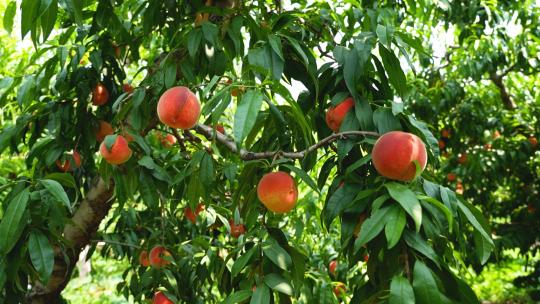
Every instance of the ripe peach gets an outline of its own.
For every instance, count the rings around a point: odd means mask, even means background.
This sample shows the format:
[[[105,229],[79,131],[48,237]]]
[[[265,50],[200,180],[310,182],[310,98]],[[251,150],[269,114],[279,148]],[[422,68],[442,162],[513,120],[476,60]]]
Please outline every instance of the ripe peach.
[[[170,262],[167,258],[172,256],[171,254],[165,247],[161,246],[155,246],[150,252],[149,257],[149,261],[151,266],[158,269],[171,263]]]
[[[450,183],[451,182],[455,181],[457,177],[456,178],[456,174],[452,173],[448,173],[447,175],[447,179]]]
[[[353,97],[349,97],[344,99],[341,103],[335,106],[331,106],[326,113],[326,122],[329,128],[335,132],[335,133],[339,132],[340,127],[344,118],[348,112],[350,110],[354,107],[355,103]]]
[[[298,197],[298,191],[294,180],[288,173],[279,171],[277,172],[272,172],[264,175],[259,182],[257,188],[257,194],[260,201],[270,210],[277,213],[285,213],[294,208]]]
[[[337,282],[333,289],[334,294],[339,298],[340,297],[344,296],[346,292],[346,288],[345,284],[341,282]]]
[[[493,145],[489,143],[485,143],[487,144],[484,144],[484,149],[488,151],[491,150],[492,146]]]
[[[124,83],[122,86],[122,88],[123,92],[128,93],[132,93],[134,90],[133,86],[132,86],[128,83]]]
[[[169,299],[165,294],[159,291],[154,294],[153,301],[152,303],[155,304],[174,304],[174,302]]]
[[[196,219],[198,215],[201,212],[205,209],[205,206],[202,204],[198,204],[194,213],[190,207],[186,207],[184,210],[184,216],[194,224],[196,223]]]
[[[529,142],[533,148],[537,146],[538,142],[539,141],[535,138],[537,137],[532,136],[531,135],[528,139]]]
[[[197,98],[187,87],[178,86],[169,89],[160,97],[157,108],[157,113],[161,122],[170,127],[184,129],[190,129],[197,123],[201,109],[200,104]]]
[[[219,124],[215,126],[217,127],[215,128],[217,132],[220,132],[221,134],[225,134],[225,130],[223,126],[224,125]]]
[[[241,235],[245,233],[245,226],[242,224],[235,224],[234,221],[233,219],[229,220],[229,224],[231,229],[230,233],[232,237],[237,238]]]
[[[100,152],[103,157],[108,163],[116,165],[124,163],[129,160],[132,154],[132,150],[129,148],[128,143],[124,137],[120,135],[108,135],[105,139],[101,144],[100,148]],[[117,136],[113,144],[109,150],[106,144],[108,136]]]
[[[445,148],[446,146],[446,145],[445,141],[441,140],[438,140],[438,145],[441,150]]]
[[[465,164],[467,162],[468,158],[467,154],[468,153],[464,152],[460,154],[458,158],[458,163],[461,164]]]
[[[139,263],[144,267],[148,267],[150,264],[149,258],[148,256],[148,252],[146,250],[142,250],[139,256]]]
[[[329,272],[333,275],[335,275],[335,271],[337,267],[337,262],[336,260],[332,260],[329,264]]]
[[[364,258],[364,262],[366,262],[366,264],[369,260],[369,255],[365,255]]]
[[[463,185],[461,181],[458,181],[456,185],[456,191],[455,191],[456,193],[461,195],[462,193],[463,195],[464,189]]]
[[[493,139],[496,139],[500,137],[501,135],[499,131],[497,130],[495,130],[492,136]]]
[[[443,129],[441,132],[441,136],[444,138],[449,138],[450,136],[450,130],[448,129]]]
[[[103,105],[107,103],[109,99],[109,93],[107,89],[103,84],[99,83],[98,83],[92,92],[92,103],[97,106],[99,106]]]
[[[101,120],[99,122],[99,128],[97,132],[95,133],[96,139],[98,142],[102,142],[104,138],[108,135],[110,135],[114,134],[114,132],[112,126],[108,122]]]
[[[415,162],[418,162],[421,172],[425,169],[427,162],[427,153],[425,145],[420,138],[413,134],[399,131],[392,131],[381,136],[376,142],[372,151],[372,162],[379,174],[387,178],[402,181],[410,181],[414,179],[416,172],[416,167]]]
[[[165,135],[167,136],[161,138],[161,142],[163,146],[169,148],[173,146],[177,141],[175,137],[173,135],[169,134]]]
[[[59,160],[56,161],[56,164],[59,169],[64,172],[70,171],[71,167],[71,163],[72,161],[76,168],[80,167],[81,163],[81,158],[79,153],[75,150],[73,150],[72,154],[67,156],[63,163]]]

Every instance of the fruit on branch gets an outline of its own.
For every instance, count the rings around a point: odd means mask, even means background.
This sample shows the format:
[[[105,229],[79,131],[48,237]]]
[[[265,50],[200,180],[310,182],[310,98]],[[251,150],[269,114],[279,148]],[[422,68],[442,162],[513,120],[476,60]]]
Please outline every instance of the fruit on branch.
[[[139,263],[144,267],[148,267],[150,264],[148,253],[146,250],[144,250],[140,252],[139,257]]]
[[[149,256],[149,261],[151,266],[158,269],[169,264],[170,264],[169,258],[173,256],[171,254],[165,247],[161,246],[155,246],[155,247],[151,249]]]
[[[461,164],[465,164],[467,162],[468,158],[468,156],[466,152],[464,152],[460,154],[458,158],[458,163]]]
[[[333,289],[334,294],[339,298],[345,295],[346,291],[346,287],[344,283],[340,282],[337,282]]]
[[[346,115],[355,105],[353,97],[348,97],[336,106],[332,106],[327,110],[326,115],[326,122],[329,128],[335,132],[335,133],[339,132],[340,127]]]
[[[484,149],[487,151],[491,150],[492,146],[493,145],[489,143],[485,143],[487,144],[484,144]]]
[[[449,138],[450,136],[450,130],[448,129],[443,129],[441,132],[441,136],[444,138]]]
[[[366,262],[366,264],[369,260],[369,255],[366,254],[364,257],[364,262]]]
[[[292,176],[285,172],[278,171],[265,174],[258,183],[257,190],[257,194],[260,201],[271,211],[278,213],[285,213],[293,209],[296,203],[298,196],[297,186]]]
[[[445,149],[446,145],[445,141],[441,139],[439,140],[438,141],[438,145],[441,150],[444,149]]]
[[[492,136],[493,139],[496,139],[500,137],[501,135],[499,131],[497,130],[495,130]]]
[[[155,293],[153,299],[153,304],[174,304],[174,302],[169,299],[163,292],[159,291]]]
[[[109,93],[107,89],[103,84],[99,83],[98,83],[92,92],[92,101],[93,105],[99,106],[103,105],[107,103],[109,99]]]
[[[122,49],[117,45],[113,43],[112,45],[113,47],[115,58],[120,59],[121,57]]]
[[[63,163],[60,159],[56,160],[56,164],[59,170],[66,172],[71,170],[71,164],[73,161],[74,167],[75,168],[79,168],[81,164],[81,158],[79,153],[75,150],[73,150],[71,154],[67,156]]]
[[[128,93],[132,93],[134,90],[133,86],[132,86],[128,83],[124,83],[122,86],[122,88],[123,92]]]
[[[158,116],[161,122],[170,127],[184,129],[190,129],[197,123],[201,109],[200,104],[197,98],[187,87],[182,86],[178,86],[169,89],[160,97],[157,108]]]
[[[379,174],[390,179],[402,181],[410,181],[414,179],[416,174],[416,166],[418,165],[420,173],[425,169],[427,162],[427,153],[425,145],[419,137],[410,133],[399,131],[392,131],[381,136],[376,142],[372,151],[372,160],[375,167]]]
[[[531,135],[528,139],[529,142],[533,148],[537,146],[538,142],[539,141],[535,138],[537,137],[532,136]]]
[[[108,163],[116,165],[124,163],[129,160],[132,154],[132,150],[129,148],[127,140],[123,136],[119,135],[108,135],[101,144],[100,148],[100,152],[102,156]]]
[[[456,174],[452,173],[448,173],[447,175],[447,179],[450,183],[451,182],[455,181],[457,177]]]
[[[112,126],[108,122],[101,120],[99,122],[99,127],[96,133],[95,132],[96,139],[98,142],[102,142],[107,135],[111,135],[115,133],[114,132]]]
[[[194,224],[196,223],[196,219],[198,215],[201,212],[205,209],[205,207],[204,205],[199,203],[196,208],[195,213],[190,207],[186,207],[184,210],[184,216],[190,221]]]
[[[161,144],[165,147],[169,148],[173,146],[177,141],[175,137],[171,134],[167,134],[166,136],[162,137],[161,138]]]
[[[229,221],[230,229],[231,229],[230,233],[232,237],[237,238],[241,235],[245,233],[245,226],[242,224],[235,224],[234,220],[232,219],[230,220]]]
[[[329,272],[333,275],[335,276],[335,271],[337,267],[337,265],[338,265],[336,260],[332,260],[329,264]]]
[[[462,193],[463,195],[464,189],[463,185],[461,181],[458,181],[456,185],[456,191],[455,191],[456,193],[461,195]]]
[[[225,134],[225,130],[223,126],[224,125],[218,124],[217,124],[215,128],[216,131],[222,133],[220,134]]]

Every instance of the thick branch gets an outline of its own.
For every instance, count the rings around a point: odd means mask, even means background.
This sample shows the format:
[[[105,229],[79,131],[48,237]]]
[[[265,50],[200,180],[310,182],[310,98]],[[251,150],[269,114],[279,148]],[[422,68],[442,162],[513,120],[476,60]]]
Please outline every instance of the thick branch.
[[[99,178],[89,191],[85,199],[83,200],[68,224],[64,228],[63,235],[67,245],[66,251],[59,246],[54,247],[55,258],[55,262],[51,278],[46,286],[36,283],[33,287],[28,296],[28,302],[34,304],[57,303],[61,292],[65,287],[69,281],[80,252],[90,241],[91,237],[97,230],[101,222],[110,210],[112,203],[113,189],[112,185],[108,185],[103,179]]]
[[[515,103],[514,103],[506,89],[506,88],[502,80],[504,75],[505,75],[511,70],[510,68],[504,72],[502,73],[504,74],[499,75],[495,72],[491,72],[490,74],[490,78],[493,82],[498,88],[501,96],[501,98],[506,109],[510,110],[514,110],[517,107]]]
[[[214,139],[227,147],[231,151],[240,155],[241,160],[252,160],[272,158],[277,155],[287,158],[294,159],[303,159],[307,154],[327,145],[339,139],[345,139],[350,136],[379,136],[379,134],[375,132],[363,131],[347,131],[331,135],[325,138],[304,150],[296,152],[271,151],[259,152],[254,152],[243,149],[238,150],[235,142],[219,132],[215,131],[212,127],[201,124],[197,124],[194,128],[196,132],[201,134],[210,140]]]

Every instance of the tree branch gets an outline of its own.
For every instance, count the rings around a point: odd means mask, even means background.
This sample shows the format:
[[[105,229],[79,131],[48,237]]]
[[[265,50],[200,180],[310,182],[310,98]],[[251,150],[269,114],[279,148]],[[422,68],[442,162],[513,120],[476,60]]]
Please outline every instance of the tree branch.
[[[54,246],[55,261],[53,272],[46,286],[36,282],[27,296],[28,302],[34,304],[57,303],[61,292],[65,287],[71,278],[72,273],[81,251],[90,241],[91,236],[96,232],[102,220],[107,214],[112,206],[113,186],[108,184],[103,179],[99,178],[95,184],[90,188],[85,199],[83,200],[68,224],[64,227],[63,236],[65,241],[68,246],[66,250],[58,245]]]
[[[504,107],[509,110],[513,110],[517,107],[507,91],[505,86],[502,80],[504,75],[508,74],[509,73],[511,69],[509,68],[502,73],[504,74],[499,75],[495,72],[490,72],[489,76],[492,81],[499,90]]]
[[[219,132],[215,131],[212,127],[201,124],[197,124],[194,128],[197,133],[201,134],[210,140],[214,139],[224,145],[231,151],[238,154],[242,160],[252,160],[272,158],[277,155],[287,158],[294,159],[303,159],[307,154],[327,145],[339,139],[345,139],[350,136],[379,136],[379,134],[375,132],[363,131],[347,131],[331,135],[325,138],[304,150],[296,152],[272,151],[258,152],[254,152],[243,149],[238,150],[235,142]]]

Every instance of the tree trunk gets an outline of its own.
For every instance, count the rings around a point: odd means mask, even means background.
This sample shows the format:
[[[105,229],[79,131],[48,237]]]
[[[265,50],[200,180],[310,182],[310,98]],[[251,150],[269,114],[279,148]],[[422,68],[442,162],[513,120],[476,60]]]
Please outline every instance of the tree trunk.
[[[108,214],[112,204],[113,186],[108,184],[103,179],[99,178],[92,188],[88,192],[87,197],[83,200],[73,216],[70,223],[66,225],[63,232],[63,236],[68,247],[63,249],[56,245],[54,249],[55,257],[55,262],[51,278],[46,286],[36,282],[27,297],[27,302],[33,304],[47,304],[60,303],[60,295],[62,291],[66,286],[70,279],[79,257],[81,251],[90,241],[92,236],[97,230],[102,220]]]

